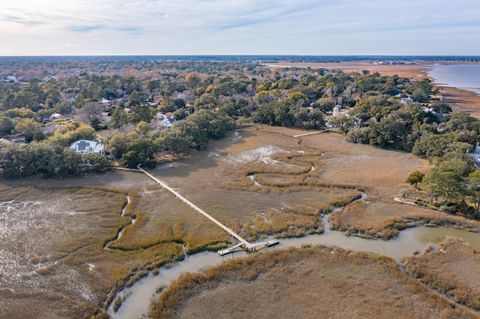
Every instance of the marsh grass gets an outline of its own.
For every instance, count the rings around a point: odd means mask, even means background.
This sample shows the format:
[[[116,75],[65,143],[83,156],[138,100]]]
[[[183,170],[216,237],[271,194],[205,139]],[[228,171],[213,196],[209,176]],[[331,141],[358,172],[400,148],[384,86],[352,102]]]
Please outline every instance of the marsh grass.
[[[374,238],[389,239],[398,235],[400,230],[424,224],[452,226],[458,226],[476,229],[480,229],[480,222],[469,220],[459,216],[450,215],[442,212],[415,207],[403,205],[395,203],[382,202],[378,200],[372,201],[367,201],[354,202],[341,211],[332,216],[329,220],[332,228],[333,229],[368,238]]]
[[[152,303],[148,318],[155,319],[186,318],[195,313],[195,318],[228,317],[234,318],[249,317],[286,317],[317,318],[321,313],[340,314],[346,318],[352,318],[361,313],[362,317],[375,318],[477,318],[473,314],[454,307],[451,303],[430,291],[422,284],[410,277],[400,269],[394,260],[379,255],[351,252],[336,248],[318,246],[274,251],[254,256],[226,261],[221,265],[209,268],[202,272],[185,274],[175,281]]]
[[[276,164],[271,166],[261,162],[249,163],[244,167],[236,172],[236,180],[225,187],[232,189],[238,189],[259,192],[294,192],[311,191],[318,192],[323,200],[310,203],[303,202],[291,208],[273,209],[258,213],[242,226],[242,233],[253,240],[263,236],[275,235],[279,237],[297,237],[314,233],[320,233],[324,231],[321,219],[321,215],[331,212],[336,207],[342,207],[361,197],[358,185],[338,184],[332,184],[321,182],[319,177],[322,172],[323,165],[321,160],[322,152],[308,148],[301,151],[295,150],[274,154],[270,157]],[[255,179],[262,187],[255,186],[254,182],[246,177],[255,176]]]
[[[451,297],[458,303],[463,304],[477,311],[480,311],[480,288],[478,284],[480,281],[480,252],[465,242],[458,239],[448,238],[434,249],[430,249],[416,256],[409,257],[404,259],[406,269],[431,287],[445,295]]]

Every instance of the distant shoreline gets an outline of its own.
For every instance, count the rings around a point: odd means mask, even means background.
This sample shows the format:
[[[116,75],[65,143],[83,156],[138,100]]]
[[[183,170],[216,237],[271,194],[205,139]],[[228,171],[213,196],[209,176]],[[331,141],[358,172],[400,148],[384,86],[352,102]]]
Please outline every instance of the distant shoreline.
[[[278,63],[265,63],[266,66],[274,68],[288,67],[309,68],[320,68],[341,70],[345,72],[359,72],[366,70],[373,72],[377,72],[381,74],[391,76],[396,74],[403,77],[420,80],[424,78],[429,78],[440,91],[444,98],[444,102],[451,104],[454,110],[458,112],[467,112],[476,118],[480,118],[480,95],[471,91],[459,88],[447,86],[440,83],[436,83],[434,79],[429,76],[429,71],[434,64],[480,64],[480,62],[464,61],[418,61],[414,64],[376,64],[371,61],[346,62],[334,63],[304,63],[283,61]]]
[[[480,62],[480,56],[468,55],[452,56],[454,55],[290,55],[286,54],[274,55],[253,54],[251,55],[214,55],[208,54],[186,55],[178,54],[176,55],[50,55],[42,56],[38,55],[14,56],[0,55],[0,63],[11,61],[56,61],[60,60],[64,62],[73,60],[90,61],[94,62],[103,61],[133,62],[138,61],[171,62],[177,61],[206,62],[233,62],[256,63],[276,63],[284,61],[288,61],[294,63],[328,63],[361,62],[392,61],[409,63],[412,62],[428,62],[432,63],[437,62]]]

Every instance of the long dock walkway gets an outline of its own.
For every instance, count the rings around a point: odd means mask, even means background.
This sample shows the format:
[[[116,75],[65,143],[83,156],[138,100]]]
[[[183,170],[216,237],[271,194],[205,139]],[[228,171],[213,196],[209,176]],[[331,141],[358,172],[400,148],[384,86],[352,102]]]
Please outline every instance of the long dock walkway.
[[[326,129],[326,130],[317,131],[304,133],[292,136],[295,138],[297,138],[301,137],[314,135],[323,133],[331,131],[330,129]]]
[[[138,171],[143,173],[158,184],[171,193],[181,201],[190,207],[197,212],[201,214],[207,218],[225,231],[233,237],[237,239],[241,244],[243,246],[248,250],[254,249],[255,245],[249,242],[243,238],[235,232],[230,228],[226,226],[216,219],[190,201],[170,187],[169,185],[157,178],[140,167],[138,167]]]

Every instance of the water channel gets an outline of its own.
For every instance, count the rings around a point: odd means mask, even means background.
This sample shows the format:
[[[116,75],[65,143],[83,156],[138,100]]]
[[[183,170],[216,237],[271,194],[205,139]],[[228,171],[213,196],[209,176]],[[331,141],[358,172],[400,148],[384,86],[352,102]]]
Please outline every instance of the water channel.
[[[453,237],[460,238],[480,249],[480,234],[450,227],[427,227],[421,226],[402,230],[398,237],[387,241],[367,239],[354,236],[347,236],[342,232],[331,230],[328,221],[329,215],[323,216],[324,233],[289,239],[281,239],[279,245],[268,249],[279,249],[293,247],[300,247],[304,245],[319,245],[334,246],[350,250],[377,253],[391,257],[399,261],[404,257],[412,255],[415,251],[422,251],[430,245],[441,243],[446,237]],[[117,296],[124,298],[122,305],[115,313],[111,305],[109,309],[110,316],[115,319],[123,319],[140,318],[147,314],[151,299],[156,296],[159,288],[167,286],[185,272],[197,272],[207,267],[217,265],[231,258],[240,258],[246,256],[246,252],[240,252],[222,257],[217,252],[204,252],[188,256],[182,261],[174,264],[170,267],[160,269],[159,274],[155,275],[151,273],[131,286],[118,293]]]

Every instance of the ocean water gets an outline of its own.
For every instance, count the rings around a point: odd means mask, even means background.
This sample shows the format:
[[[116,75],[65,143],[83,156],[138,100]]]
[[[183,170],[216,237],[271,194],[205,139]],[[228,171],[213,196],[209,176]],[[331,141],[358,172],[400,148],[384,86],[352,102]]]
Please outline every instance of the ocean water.
[[[475,92],[480,95],[480,64],[453,64],[449,65],[441,64],[435,64],[429,72],[429,76],[433,78],[437,84],[446,86],[459,88]]]

